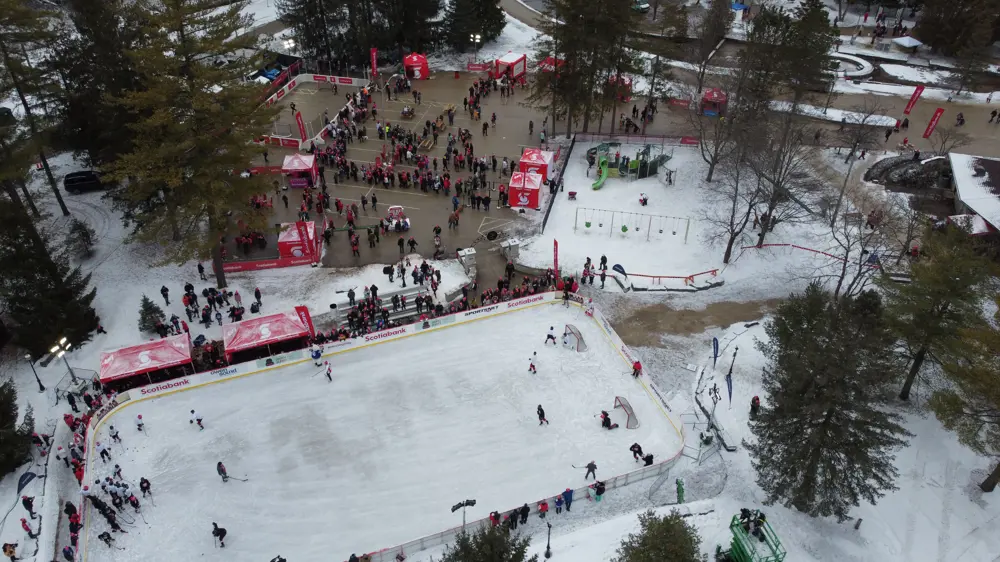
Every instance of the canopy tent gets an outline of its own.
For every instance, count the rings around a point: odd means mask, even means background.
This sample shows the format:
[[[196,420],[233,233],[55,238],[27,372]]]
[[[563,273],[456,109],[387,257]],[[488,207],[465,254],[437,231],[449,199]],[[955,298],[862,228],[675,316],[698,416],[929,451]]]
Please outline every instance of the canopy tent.
[[[285,156],[281,170],[283,174],[288,175],[290,187],[313,187],[318,181],[318,164],[315,156],[306,154],[293,154]]]
[[[623,75],[611,76],[608,80],[608,86],[617,98],[623,103],[631,101],[633,92],[633,82],[631,78]]]
[[[295,223],[281,223],[282,230],[278,236],[278,250],[280,258],[288,258],[315,255],[317,242],[315,222],[311,221],[300,221]]]
[[[101,353],[99,378],[102,383],[118,380],[159,370],[192,363],[190,334],[184,333],[175,336],[154,340],[137,345]]]
[[[538,209],[540,208],[540,189],[543,182],[541,175],[534,173],[514,172],[509,183],[508,194],[508,203],[511,208],[516,208],[520,207]]]
[[[301,318],[294,312],[285,312],[267,316],[251,318],[243,321],[223,325],[223,337],[225,353],[229,359],[236,353],[283,342],[309,337],[309,330]]]
[[[725,116],[728,98],[727,94],[722,90],[718,88],[709,88],[704,93],[701,102],[700,109],[702,114],[710,116]]]
[[[495,69],[494,76],[500,78],[506,74],[510,80],[522,80],[527,70],[527,56],[524,54],[516,54],[510,51],[508,53],[495,60]]]
[[[564,60],[554,58],[556,57],[549,56],[544,59],[539,63],[538,67],[540,71],[547,72],[552,72],[556,70],[556,68],[560,67],[564,65]]]
[[[404,71],[405,75],[410,79],[425,80],[429,78],[429,67],[427,59],[425,55],[413,53],[404,57],[403,61]]]
[[[518,171],[525,173],[534,173],[540,175],[543,183],[547,181],[553,165],[555,157],[554,153],[550,151],[545,151],[538,148],[528,148],[523,151],[519,164]]]

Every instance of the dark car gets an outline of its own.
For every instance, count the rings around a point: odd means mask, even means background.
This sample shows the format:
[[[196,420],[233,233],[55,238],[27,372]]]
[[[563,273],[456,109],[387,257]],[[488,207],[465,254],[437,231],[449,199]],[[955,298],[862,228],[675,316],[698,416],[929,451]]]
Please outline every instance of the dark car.
[[[63,180],[64,188],[66,192],[73,194],[104,189],[106,186],[100,172],[90,170],[86,171],[73,172],[66,175]]]

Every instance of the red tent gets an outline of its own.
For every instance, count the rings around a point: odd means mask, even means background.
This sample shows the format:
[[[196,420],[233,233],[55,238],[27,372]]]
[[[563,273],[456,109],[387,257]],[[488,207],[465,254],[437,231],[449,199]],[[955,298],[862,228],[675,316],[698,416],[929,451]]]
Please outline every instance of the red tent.
[[[718,88],[710,88],[705,91],[702,98],[701,107],[701,113],[711,116],[724,116],[726,112],[726,108],[728,99],[725,92]]]
[[[542,176],[542,182],[547,181],[556,155],[552,152],[542,150],[538,148],[526,148],[522,153],[518,168],[520,172],[529,173],[536,173]]]
[[[494,76],[501,77],[508,72],[511,79],[520,81],[521,77],[525,75],[527,70],[527,56],[524,54],[516,54],[510,51],[508,53],[495,60],[495,65]]]
[[[288,175],[289,186],[302,188],[315,186],[318,181],[318,164],[315,156],[306,154],[292,154],[285,156],[281,170],[284,174]]]
[[[522,207],[535,209],[539,208],[540,192],[542,181],[540,174],[533,173],[513,172],[508,187],[508,203],[511,208],[515,208]]]
[[[192,363],[190,335],[185,333],[165,338],[151,341],[137,345],[108,352],[102,352],[101,356],[99,377],[102,383],[113,381],[172,367]]]
[[[564,66],[564,61],[560,59],[556,59],[555,57],[548,56],[540,62],[538,66],[541,71],[546,72],[550,72],[554,71],[558,67]]]
[[[309,329],[295,312],[286,312],[272,315],[252,318],[239,322],[223,325],[223,333],[224,347],[227,357],[231,357],[235,353],[269,345],[307,337],[309,333]]]
[[[294,223],[281,223],[282,232],[278,236],[278,249],[280,258],[293,258],[316,255],[317,239],[314,221],[301,221]]]
[[[429,79],[429,67],[427,59],[425,55],[413,53],[404,57],[403,62],[406,76],[411,79],[422,80]]]

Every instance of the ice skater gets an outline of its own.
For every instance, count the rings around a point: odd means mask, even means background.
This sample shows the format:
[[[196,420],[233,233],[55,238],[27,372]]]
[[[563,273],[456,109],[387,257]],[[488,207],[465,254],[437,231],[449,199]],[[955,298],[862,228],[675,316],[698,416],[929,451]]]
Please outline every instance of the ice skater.
[[[605,429],[610,430],[617,428],[618,424],[611,422],[610,414],[606,411],[602,410],[600,415],[602,427]]]
[[[112,438],[113,442],[122,443],[122,441],[119,436],[119,433],[114,426],[109,426],[109,436]]]
[[[528,371],[532,373],[537,373],[536,367],[535,366],[535,362],[537,358],[537,352],[533,352],[533,354],[529,359],[529,366]]]
[[[325,374],[329,382],[332,382],[332,366],[328,364],[330,363],[327,361],[323,363],[327,365],[327,366]]]
[[[149,480],[141,476],[139,486],[143,497],[147,497],[147,494],[151,495],[151,484]]]
[[[97,441],[95,446],[98,453],[103,462],[108,462],[111,458],[107,445]]]
[[[228,482],[229,478],[227,471],[225,467],[220,460],[217,464],[217,472],[221,477],[223,482]]]
[[[213,528],[212,534],[214,538],[218,540],[220,547],[225,548],[224,540],[227,533],[226,529],[218,526],[216,522],[212,522]]]
[[[585,475],[585,481],[588,477],[593,476],[596,482],[596,470],[597,466],[594,461],[590,461],[586,466],[587,471]]]
[[[634,459],[637,463],[643,456],[643,451],[641,446],[637,443],[633,443],[629,449],[633,454]]]
[[[144,422],[141,414],[139,414],[138,416],[137,414],[136,422],[137,430],[141,432],[144,432]]]
[[[112,543],[116,541],[111,535],[111,534],[105,531],[98,535],[98,539],[105,543],[109,547],[113,547]]]
[[[640,375],[642,370],[642,366],[640,362],[641,361],[636,360],[633,364],[633,369],[632,376],[637,379]]]
[[[539,425],[547,424],[548,426],[549,422],[546,418],[544,410],[541,405],[538,405],[536,412],[538,416],[539,421]]]
[[[194,424],[196,422],[201,431],[205,429],[203,425],[203,420],[202,416],[192,409],[189,414],[191,414],[189,423]]]
[[[125,480],[123,479],[121,466],[117,464],[114,465],[113,475],[119,480]]]
[[[550,327],[548,334],[543,345],[547,344],[550,340],[553,344],[553,345],[557,345],[557,341],[555,336],[554,327]]]
[[[34,497],[30,497],[24,494],[21,499],[22,505],[29,515],[32,520],[38,518],[34,511],[33,506]]]
[[[314,344],[310,349],[311,356],[314,361],[315,366],[322,367],[323,363],[321,359],[322,355],[322,347]]]

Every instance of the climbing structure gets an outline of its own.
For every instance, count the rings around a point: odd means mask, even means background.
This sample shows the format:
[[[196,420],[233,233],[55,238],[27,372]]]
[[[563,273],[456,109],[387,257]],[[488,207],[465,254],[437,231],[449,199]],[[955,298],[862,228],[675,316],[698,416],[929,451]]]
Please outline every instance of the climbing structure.
[[[786,555],[786,551],[768,521],[758,521],[753,528],[753,534],[750,530],[749,520],[742,519],[737,515],[731,519],[730,528],[733,536],[729,550],[723,551],[721,546],[717,547],[716,554],[716,560],[720,562],[784,562]]]

